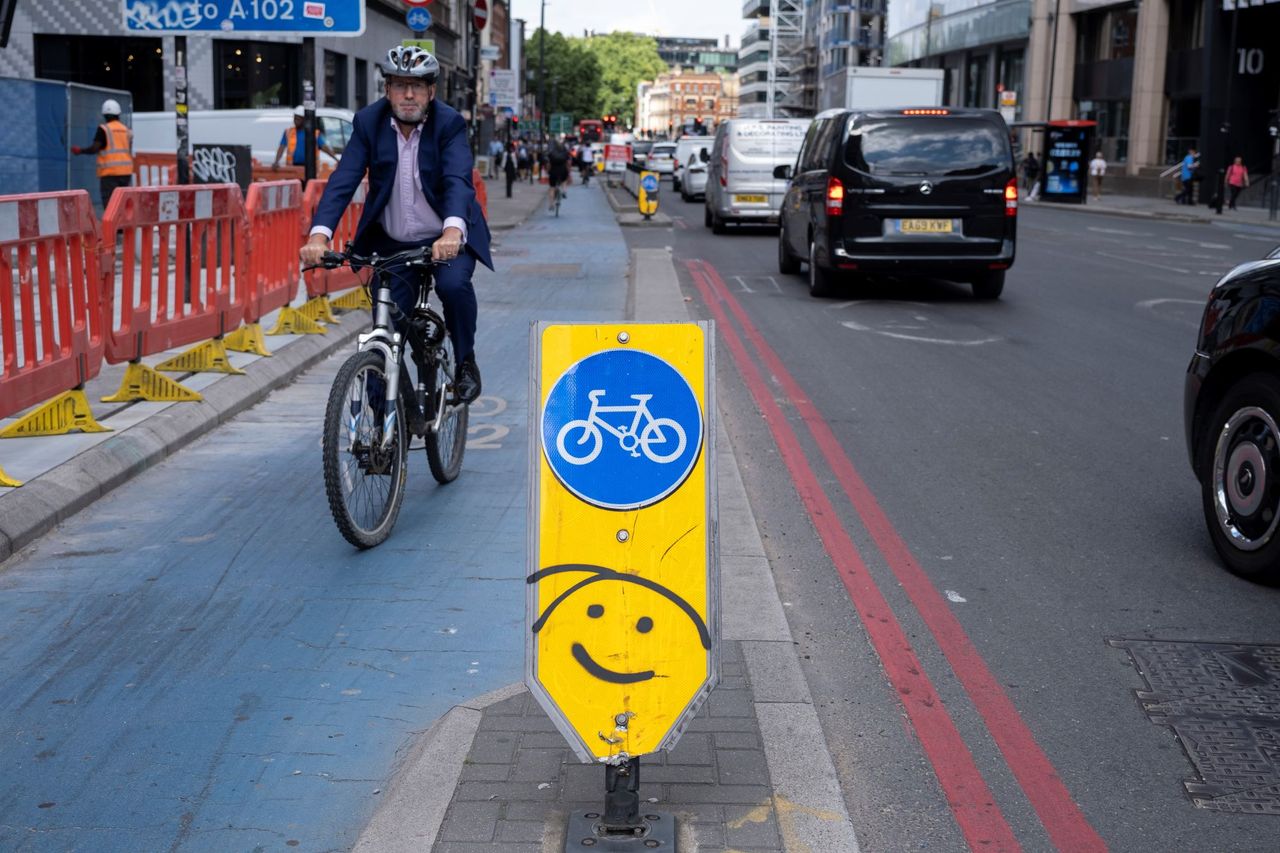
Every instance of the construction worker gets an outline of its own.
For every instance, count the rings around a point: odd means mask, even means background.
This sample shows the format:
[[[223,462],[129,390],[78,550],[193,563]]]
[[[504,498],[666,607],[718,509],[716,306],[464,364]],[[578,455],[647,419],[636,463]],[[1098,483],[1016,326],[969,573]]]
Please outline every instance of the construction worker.
[[[287,154],[289,164],[296,166],[305,166],[305,149],[297,144],[299,134],[305,122],[305,108],[300,106],[295,108],[293,118],[293,127],[286,130],[282,135],[279,147],[272,168],[279,168],[281,159]],[[330,156],[336,161],[339,157],[330,146],[318,127],[318,119],[315,131],[317,148]]]
[[[98,126],[93,142],[89,147],[71,146],[72,155],[97,154],[97,175],[99,179],[101,203],[106,209],[116,188],[129,186],[132,180],[134,165],[132,150],[133,138],[132,131],[120,120],[121,106],[115,99],[107,99],[102,103],[103,124]]]

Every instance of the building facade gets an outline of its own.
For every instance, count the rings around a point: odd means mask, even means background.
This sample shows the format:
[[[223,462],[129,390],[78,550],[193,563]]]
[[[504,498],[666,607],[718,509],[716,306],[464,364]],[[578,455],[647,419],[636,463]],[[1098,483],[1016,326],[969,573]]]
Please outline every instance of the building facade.
[[[674,71],[659,76],[655,81],[639,84],[637,94],[636,131],[647,136],[672,138],[685,129],[700,123],[705,133],[711,133],[720,122],[736,115],[737,99],[736,80],[730,75],[724,75],[714,72],[694,72]]]
[[[124,29],[120,2],[85,3],[81,0],[42,0],[38,3],[18,3],[7,48],[0,49],[0,76],[51,79],[132,91],[134,111],[154,111],[174,109],[174,36],[149,36]],[[408,38],[430,39],[443,68],[437,96],[461,110],[468,107],[472,79],[467,37],[472,31],[471,5],[463,0],[436,0],[430,7],[434,25],[420,37],[406,26],[404,0],[366,0],[366,32],[354,38],[315,38],[315,65],[310,71],[318,105],[359,109],[381,95],[381,79],[376,70],[388,47]],[[188,100],[192,110],[293,106],[301,102],[304,73],[300,38],[248,36],[229,32],[187,35]],[[157,0],[160,6],[179,0]]]
[[[723,73],[731,73],[736,69],[738,53],[728,47],[728,36],[725,37],[725,46],[721,47],[717,39],[711,39],[655,36],[659,56],[669,68],[693,72],[717,71]]]

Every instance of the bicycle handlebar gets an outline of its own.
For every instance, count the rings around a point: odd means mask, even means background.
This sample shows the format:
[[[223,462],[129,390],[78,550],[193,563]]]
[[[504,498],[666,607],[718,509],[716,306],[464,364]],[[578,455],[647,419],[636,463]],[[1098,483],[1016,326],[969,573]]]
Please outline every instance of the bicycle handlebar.
[[[432,244],[421,247],[417,247],[388,255],[371,254],[362,256],[348,248],[342,252],[324,252],[319,266],[328,269],[335,269],[346,264],[354,269],[364,267],[379,270],[402,263],[408,266],[433,266],[437,263],[431,258]]]

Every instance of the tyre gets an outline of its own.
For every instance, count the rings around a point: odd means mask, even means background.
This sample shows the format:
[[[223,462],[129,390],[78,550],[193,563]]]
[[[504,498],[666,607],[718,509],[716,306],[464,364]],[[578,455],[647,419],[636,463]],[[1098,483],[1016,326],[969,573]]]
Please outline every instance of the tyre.
[[[833,272],[820,266],[817,260],[817,254],[816,243],[811,241],[809,248],[808,271],[810,295],[816,298],[832,296],[836,289]]]
[[[1212,543],[1228,569],[1243,578],[1274,584],[1280,581],[1280,439],[1280,380],[1271,374],[1257,373],[1248,375],[1229,388],[1199,437],[1196,455],[1201,482],[1202,508]]]
[[[971,285],[975,298],[982,300],[994,300],[999,298],[1004,286],[1006,271],[999,270],[987,273],[973,281]]]
[[[799,259],[792,255],[787,246],[785,227],[780,227],[779,231],[778,248],[778,268],[780,273],[784,275],[793,275],[799,272],[800,267],[800,263]]]
[[[704,226],[709,228],[713,225],[712,215],[709,207],[704,207]]]
[[[718,215],[713,212],[711,214],[711,227],[713,234],[722,235],[727,233],[727,222]]]
[[[427,383],[427,419],[432,424],[439,424],[433,428],[429,427],[425,439],[425,449],[430,470],[434,479],[441,484],[452,482],[459,475],[465,450],[469,415],[469,404],[449,405],[456,362],[450,338],[446,335],[437,353],[434,375]]]
[[[407,431],[400,400],[392,413],[383,414],[387,377],[382,353],[369,351],[355,354],[342,365],[335,378],[326,407],[322,441],[323,469],[326,493],[335,524],[348,542],[361,549],[371,548],[386,540],[394,526],[403,499],[407,476]],[[384,429],[392,429],[391,440],[383,446]]]

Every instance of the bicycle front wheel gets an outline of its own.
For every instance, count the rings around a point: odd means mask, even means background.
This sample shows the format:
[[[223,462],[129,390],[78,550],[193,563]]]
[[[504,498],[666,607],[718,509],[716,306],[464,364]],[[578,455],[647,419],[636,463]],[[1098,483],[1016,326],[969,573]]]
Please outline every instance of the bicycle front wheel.
[[[438,419],[438,428],[428,430],[425,440],[428,463],[433,476],[439,484],[451,483],[459,475],[464,454],[469,417],[469,404],[450,405],[450,401],[455,364],[451,340],[446,336],[432,370],[432,379],[428,381],[427,398],[435,403],[428,405],[428,415],[434,424],[439,407],[444,406],[444,412]]]
[[[345,539],[360,549],[372,548],[385,540],[394,526],[403,499],[407,476],[407,434],[399,400],[393,411],[384,413],[387,378],[383,356],[376,352],[360,352],[348,359],[337,372],[326,407],[322,444],[324,480],[329,504],[335,523]],[[390,440],[383,442],[387,430],[391,431]]]

